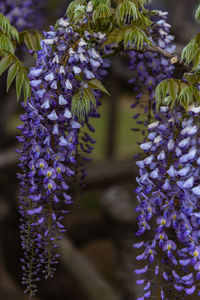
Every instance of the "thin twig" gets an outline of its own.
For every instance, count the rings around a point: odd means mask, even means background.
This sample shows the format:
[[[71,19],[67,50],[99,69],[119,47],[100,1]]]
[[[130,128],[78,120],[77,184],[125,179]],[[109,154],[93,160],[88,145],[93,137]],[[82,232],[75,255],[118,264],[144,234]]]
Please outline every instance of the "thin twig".
[[[191,72],[192,71],[192,67],[191,66],[184,63],[181,59],[179,55],[175,53],[171,53],[165,50],[164,50],[157,46],[150,47],[146,46],[141,49],[131,48],[129,48],[125,49],[124,52],[135,51],[144,53],[145,52],[157,53],[162,55],[164,57],[170,60],[171,64],[177,65],[179,67],[183,69],[183,71],[187,72]]]

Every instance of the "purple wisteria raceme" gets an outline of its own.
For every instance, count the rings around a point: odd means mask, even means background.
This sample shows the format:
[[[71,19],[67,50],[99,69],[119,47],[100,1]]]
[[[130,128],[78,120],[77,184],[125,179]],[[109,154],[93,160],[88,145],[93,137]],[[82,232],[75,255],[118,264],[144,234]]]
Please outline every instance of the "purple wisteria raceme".
[[[84,92],[94,96],[96,103],[90,103],[90,112],[85,122],[90,130],[94,131],[89,122],[89,118],[98,116],[96,112],[96,106],[100,104],[99,99],[101,94],[99,90],[90,87],[91,80],[100,78],[105,74],[108,63],[102,59],[99,49],[106,38],[102,33],[89,34],[86,30],[82,35],[74,30],[73,25],[66,19],[62,18],[57,22],[56,29],[51,26],[51,31],[45,33],[45,38],[41,43],[42,50],[38,51],[37,65],[30,70],[29,77],[32,90],[32,96],[23,106],[26,113],[20,117],[24,124],[18,127],[21,131],[18,141],[23,144],[23,149],[18,151],[20,155],[20,165],[21,171],[18,175],[20,182],[20,204],[19,209],[21,216],[21,232],[22,246],[24,250],[23,267],[23,282],[27,287],[26,291],[32,296],[37,292],[37,283],[43,273],[46,278],[53,276],[58,255],[56,251],[61,235],[65,230],[61,222],[64,216],[68,211],[68,205],[72,203],[70,181],[75,174],[77,159],[77,145],[80,144],[85,153],[90,153],[92,149],[91,145],[95,142],[86,132],[80,139],[79,133],[84,124],[72,111],[73,96],[79,94],[80,105]]]
[[[10,23],[14,26],[19,30],[23,30],[27,28],[31,28],[33,26],[37,26],[37,22],[40,17],[40,9],[44,4],[46,0],[41,1],[33,0],[0,0],[0,12],[2,13],[9,19]],[[40,21],[41,23],[41,18]]]
[[[161,55],[157,53],[151,53],[149,52],[141,53],[134,51],[129,52],[130,59],[129,64],[129,68],[134,71],[136,71],[136,76],[128,81],[132,86],[133,84],[133,89],[136,93],[136,102],[130,107],[134,108],[138,106],[144,110],[145,118],[140,118],[141,114],[139,112],[132,117],[137,120],[138,127],[142,124],[146,126],[156,114],[155,109],[155,89],[158,84],[163,80],[167,78],[171,78],[174,68],[170,61]],[[170,30],[171,26],[167,22],[167,12],[157,11],[150,17],[152,25],[149,31],[151,38],[153,44],[171,53],[175,50],[175,46],[173,43],[174,37],[170,34]],[[145,97],[146,92],[148,95],[148,99],[144,101]],[[140,131],[139,127],[137,128],[133,128],[134,131]],[[146,90],[144,92],[144,86]]]
[[[145,153],[145,158],[137,162],[140,175],[137,179],[138,187],[136,190],[139,205],[136,210],[139,214],[137,219],[139,227],[136,235],[141,237],[147,230],[151,237],[149,241],[145,241],[134,245],[134,247],[142,249],[142,253],[137,256],[136,260],[145,262],[145,266],[135,271],[138,275],[146,273],[151,273],[151,281],[142,278],[147,275],[142,275],[137,284],[146,284],[144,296],[138,299],[145,299],[153,296],[159,299],[184,299],[188,295],[193,294],[197,297],[200,296],[199,282],[200,278],[200,184],[200,133],[199,129],[200,107],[191,106],[187,115],[180,108],[171,113],[167,107],[161,107],[160,121],[156,121],[148,126],[149,135],[148,140],[141,144],[141,148]]]

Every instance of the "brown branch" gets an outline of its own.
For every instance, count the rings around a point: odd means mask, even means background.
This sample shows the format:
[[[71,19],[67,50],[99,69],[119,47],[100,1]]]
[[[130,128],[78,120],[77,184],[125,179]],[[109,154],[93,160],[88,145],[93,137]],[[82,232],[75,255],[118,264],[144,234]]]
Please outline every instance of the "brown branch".
[[[186,72],[190,72],[192,71],[192,67],[184,63],[181,59],[179,55],[175,53],[171,53],[165,50],[164,50],[157,46],[152,46],[154,47],[143,47],[142,49],[130,48],[124,49],[126,50],[122,52],[124,52],[135,51],[144,53],[147,52],[156,53],[160,54],[164,57],[168,59],[172,65],[176,65],[182,69]]]
[[[145,53],[146,51],[154,53],[158,53],[162,55],[164,57],[170,60],[170,63],[176,65],[181,68],[186,72],[190,72],[192,71],[192,67],[184,63],[181,59],[178,54],[174,53],[170,53],[170,52],[164,50],[157,46],[153,46],[155,47],[148,47],[144,48]]]

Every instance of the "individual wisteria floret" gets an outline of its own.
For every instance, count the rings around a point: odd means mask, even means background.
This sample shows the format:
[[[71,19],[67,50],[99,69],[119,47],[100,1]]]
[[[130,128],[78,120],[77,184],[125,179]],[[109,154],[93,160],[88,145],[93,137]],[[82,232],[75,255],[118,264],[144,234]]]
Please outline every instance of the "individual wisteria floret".
[[[23,30],[27,28],[31,28],[33,26],[37,26],[37,22],[40,18],[40,23],[41,25],[40,10],[42,6],[43,6],[46,1],[46,0],[41,1],[35,0],[0,0],[0,12],[4,14],[9,20],[11,24],[15,26],[18,30]]]
[[[82,150],[87,153],[91,152],[94,141],[87,132],[79,138],[80,129],[84,124],[72,111],[72,98],[77,93],[81,93],[80,97],[86,90],[94,95],[98,107],[101,91],[89,87],[90,80],[101,77],[107,74],[108,62],[102,59],[99,49],[105,39],[105,35],[97,32],[91,35],[86,30],[82,36],[74,30],[72,24],[66,19],[62,18],[57,23],[56,29],[52,27],[50,31],[45,34],[45,38],[41,43],[42,49],[37,52],[37,65],[30,70],[29,77],[32,90],[32,96],[23,106],[25,113],[20,117],[24,124],[18,127],[21,131],[18,141],[23,144],[23,149],[18,151],[20,155],[20,165],[21,171],[18,175],[20,181],[20,204],[19,209],[21,216],[21,232],[22,246],[24,250],[23,267],[23,283],[27,287],[26,291],[32,296],[37,292],[37,283],[43,273],[45,278],[53,276],[58,255],[56,251],[61,235],[65,230],[61,222],[64,216],[68,211],[68,205],[72,203],[70,180],[75,174],[78,150],[76,146],[80,143]],[[85,122],[90,131],[94,131],[89,122],[89,117],[97,117],[95,103],[91,103],[90,112]]]
[[[136,71],[136,76],[128,81],[132,86],[133,84],[133,89],[136,93],[136,100],[132,107],[133,109],[139,105],[144,110],[145,118],[142,118],[140,113],[135,114],[133,118],[137,120],[138,127],[132,129],[138,131],[141,124],[147,125],[156,115],[155,108],[155,89],[158,83],[167,78],[171,77],[174,70],[174,66],[170,62],[170,61],[158,53],[144,52],[146,53],[140,53],[136,51],[132,51],[129,53],[130,59],[129,64],[129,68],[134,71]],[[175,49],[175,45],[173,43],[174,37],[170,34],[170,30],[171,26],[167,22],[167,12],[157,11],[154,15],[150,17],[152,25],[149,31],[151,38],[153,44],[170,53],[173,53]],[[148,96],[146,101],[144,96],[147,92]]]
[[[148,126],[148,140],[141,144],[141,148],[145,153],[145,158],[137,162],[140,176],[137,179],[138,187],[136,191],[139,204],[137,208],[138,216],[137,220],[139,227],[136,235],[141,236],[148,231],[151,239],[134,245],[134,247],[142,249],[142,251],[137,257],[138,261],[144,262],[145,266],[140,269],[134,270],[137,275],[143,274],[137,283],[146,285],[144,296],[138,299],[145,299],[155,295],[159,299],[185,299],[186,296],[192,294],[196,297],[200,296],[200,229],[200,133],[199,122],[200,106],[191,106],[187,115],[182,110],[177,108],[171,113],[167,107],[161,107],[160,121],[156,121]],[[152,280],[145,280],[150,276],[145,275],[150,271]],[[147,289],[149,293],[147,296]]]

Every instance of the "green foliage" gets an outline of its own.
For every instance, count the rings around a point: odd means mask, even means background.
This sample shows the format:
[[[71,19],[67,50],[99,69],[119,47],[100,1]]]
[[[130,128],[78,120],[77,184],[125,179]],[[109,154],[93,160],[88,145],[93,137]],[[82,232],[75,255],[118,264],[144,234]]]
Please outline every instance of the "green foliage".
[[[138,14],[139,12],[135,4],[132,2],[128,0],[124,0],[126,1],[121,2],[116,11],[116,15],[117,23],[119,24],[128,22],[129,24],[131,20],[136,20],[138,18]]]
[[[14,54],[14,49],[12,41],[4,34],[2,32],[0,35],[0,50],[5,50],[10,52]]]
[[[190,83],[194,82],[194,78],[190,78],[190,82],[186,83],[184,81],[176,79],[167,79],[163,81],[157,86],[156,91],[157,110],[159,110],[160,106],[165,105],[163,106],[168,106],[172,109],[177,105],[183,106],[186,111],[187,111],[190,105],[195,104],[199,104],[200,102],[200,91],[194,86],[190,84]]]
[[[78,21],[85,15],[86,3],[86,1],[84,0],[75,0],[70,3],[66,12],[66,15],[72,20],[76,23]]]
[[[195,19],[200,22],[200,5],[199,5],[195,15]]]
[[[142,48],[144,44],[145,43],[149,45],[150,45],[150,42],[146,34],[141,28],[134,26],[134,27],[129,29],[125,32],[124,39],[124,47],[126,48],[127,46],[132,47],[136,47],[137,50],[142,49]]]
[[[111,5],[111,1],[109,0],[91,0],[91,2],[94,8],[101,3],[106,5],[110,7]]]
[[[183,61],[188,64],[192,63],[193,65],[193,70],[195,70],[199,68],[200,64],[200,33],[193,38],[183,50],[182,55],[181,57]]]
[[[7,91],[8,91],[11,85],[19,70],[19,66],[18,63],[13,63],[9,69],[7,77]]]
[[[15,78],[16,78],[16,82],[17,100],[19,100],[22,88],[23,86],[24,94],[24,100],[26,101],[28,97],[29,97],[31,93],[31,89],[28,78],[26,69],[18,58],[12,53],[7,50],[0,50],[0,56],[3,57],[0,62],[0,77],[8,68],[7,83],[7,91],[8,91],[11,85]]]
[[[23,86],[24,96],[25,101],[31,93],[31,89],[28,78],[27,73],[27,69],[23,65],[21,61],[15,56],[15,48],[16,44],[21,42],[22,33],[19,34],[16,28],[12,26],[7,18],[0,12],[0,58],[1,56],[0,65],[0,77],[8,69],[7,78],[7,92],[15,79],[16,79],[16,83],[17,101],[20,97]],[[39,44],[39,34],[35,33],[34,37],[30,39],[34,41],[33,45]],[[22,37],[26,38],[26,34],[24,32]]]
[[[2,60],[1,58],[0,65],[0,77],[4,71],[13,63],[13,59],[11,55],[7,56],[5,56]]]
[[[89,113],[91,105],[91,102],[96,108],[96,100],[94,95],[91,89],[89,88],[84,88],[86,89],[81,88],[78,92],[78,93],[73,96],[72,101],[71,108],[72,114],[77,116],[81,122],[82,121],[84,120],[86,115]]]
[[[100,21],[102,25],[106,25],[110,22],[110,18],[112,15],[112,14],[111,10],[109,6],[103,3],[99,3],[93,13],[93,20],[94,24],[95,24]]]
[[[99,82],[99,80],[95,78],[96,79],[92,79],[87,82],[90,88],[95,89],[97,89],[101,91],[110,96],[110,94],[101,82],[100,80]]]
[[[134,48],[134,47],[138,50],[143,48],[144,43],[148,44],[146,45],[151,45],[151,43],[146,34],[144,30],[139,27],[135,26],[124,26],[123,28],[119,28],[115,29],[109,34],[105,43],[104,42],[104,46],[108,44],[113,43],[118,44],[123,41],[124,43],[124,49],[130,48]]]
[[[10,24],[9,20],[1,13],[0,14],[0,28],[3,34],[7,36],[10,40],[11,39],[18,41],[19,39],[19,34],[16,28]]]
[[[27,31],[20,32],[19,37],[20,44],[24,42],[26,46],[29,50],[32,50],[36,52],[40,50],[41,48],[41,44],[40,44],[43,37],[42,34],[35,30],[36,31],[30,30],[25,30]]]

